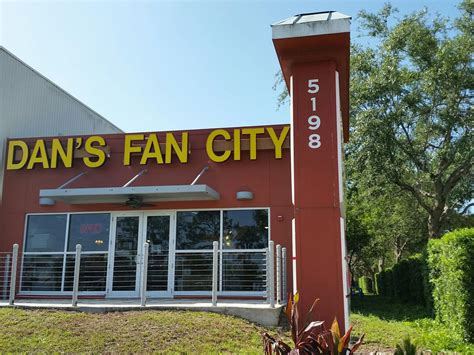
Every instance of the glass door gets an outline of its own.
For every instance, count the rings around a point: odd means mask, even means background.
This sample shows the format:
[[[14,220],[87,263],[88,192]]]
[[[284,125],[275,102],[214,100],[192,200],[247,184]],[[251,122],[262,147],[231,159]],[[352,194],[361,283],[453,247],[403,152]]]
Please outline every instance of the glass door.
[[[142,214],[137,213],[133,214],[117,214],[112,217],[112,235],[110,248],[111,256],[109,263],[109,268],[111,271],[109,274],[109,296],[114,297],[139,297],[139,282],[142,239]]]
[[[149,244],[147,282],[147,294],[152,297],[171,297],[173,290],[173,286],[174,274],[173,270],[174,258],[174,223],[171,222],[174,218],[174,214],[168,213],[150,213],[145,215],[145,241]]]

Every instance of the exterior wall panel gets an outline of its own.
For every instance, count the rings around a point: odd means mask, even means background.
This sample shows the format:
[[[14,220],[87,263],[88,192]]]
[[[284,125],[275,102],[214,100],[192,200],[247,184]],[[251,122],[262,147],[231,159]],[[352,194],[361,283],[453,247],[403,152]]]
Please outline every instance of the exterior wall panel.
[[[0,46],[0,201],[2,197],[3,171],[6,152],[6,138],[77,135],[98,133],[102,134],[123,132],[121,130],[37,72]]]

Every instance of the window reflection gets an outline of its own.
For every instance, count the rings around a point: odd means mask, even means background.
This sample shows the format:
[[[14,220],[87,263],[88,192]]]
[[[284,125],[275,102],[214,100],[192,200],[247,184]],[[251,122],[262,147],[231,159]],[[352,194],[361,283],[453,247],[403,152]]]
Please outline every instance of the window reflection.
[[[26,291],[36,291],[40,292],[47,291],[61,291],[63,263],[64,255],[24,255],[21,290]]]
[[[191,249],[212,249],[212,243],[215,241],[219,241],[220,231],[220,211],[197,211],[187,212],[177,212],[177,226],[176,249],[180,250]]]
[[[64,252],[64,244],[67,219],[67,215],[63,215],[42,215],[28,216],[26,242],[25,252]]]
[[[266,257],[264,253],[233,253],[223,253],[223,291],[265,291],[265,283]]]
[[[229,210],[223,212],[224,220],[223,249],[262,249],[268,246],[268,210]]]
[[[75,214],[71,215],[70,220],[68,248],[69,251],[75,251],[76,244],[81,244],[83,251],[108,251],[110,223],[110,214],[103,214],[96,213],[92,214]]]

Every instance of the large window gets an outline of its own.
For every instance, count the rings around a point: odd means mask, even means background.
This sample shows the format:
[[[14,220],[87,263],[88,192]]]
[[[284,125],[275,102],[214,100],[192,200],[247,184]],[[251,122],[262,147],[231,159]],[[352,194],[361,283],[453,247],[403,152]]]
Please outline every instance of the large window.
[[[176,248],[178,250],[205,249],[212,249],[213,243],[215,241],[219,241],[220,231],[220,211],[198,211],[192,212],[187,211],[183,212],[177,212],[177,225]]]
[[[223,212],[224,233],[223,248],[226,249],[260,249],[268,247],[268,210],[229,210]]]
[[[185,211],[177,213],[175,276],[175,291],[182,292],[209,292],[212,287],[212,246],[214,241],[219,242],[219,292],[261,292],[265,290],[265,250],[268,246],[269,237],[268,224],[268,209],[247,209],[245,210],[198,211]]]
[[[72,292],[76,245],[80,244],[82,248],[79,281],[79,292],[106,293],[107,277],[113,278],[109,282],[112,291],[135,291],[138,259],[141,244],[139,232],[144,225],[143,237],[149,244],[148,269],[148,291],[166,291],[168,287],[169,264],[174,272],[174,291],[178,294],[205,294],[211,292],[212,286],[213,243],[218,242],[219,293],[264,293],[266,286],[266,251],[269,241],[269,209],[244,209],[181,211],[176,212],[176,222],[174,226],[170,216],[156,216],[138,213],[132,217],[116,217],[115,243],[110,243],[111,213],[70,213],[27,216],[21,284],[21,292]],[[109,246],[115,245],[114,260],[109,260]],[[170,245],[170,234],[175,231],[175,243]],[[109,263],[112,267],[112,272],[107,272]]]
[[[80,291],[104,292],[106,288],[106,282],[110,221],[110,213],[85,213],[83,214],[68,214],[34,215],[28,216],[22,274],[21,290],[33,292],[48,292],[71,291],[75,258],[75,250],[77,243],[82,245],[80,276]]]
[[[41,215],[28,217],[25,252],[64,252],[65,235],[67,220],[67,215]]]

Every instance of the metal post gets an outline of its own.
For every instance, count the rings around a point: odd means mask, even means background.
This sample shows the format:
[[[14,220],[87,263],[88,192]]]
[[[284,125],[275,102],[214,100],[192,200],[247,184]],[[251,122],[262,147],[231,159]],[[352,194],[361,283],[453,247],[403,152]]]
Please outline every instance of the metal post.
[[[74,269],[73,286],[72,302],[72,306],[75,307],[77,306],[78,297],[79,285],[80,265],[81,259],[81,250],[82,248],[80,244],[76,245],[75,265]]]
[[[142,277],[141,282],[141,305],[143,308],[146,304],[147,281],[148,263],[149,247],[149,243],[145,242],[144,244],[143,255]]]
[[[275,303],[274,282],[274,242],[270,240],[269,245],[269,246],[267,250],[267,300],[271,308],[275,307]]]
[[[276,303],[280,305],[282,298],[282,287],[281,289],[282,284],[281,279],[282,281],[281,275],[282,277],[281,271],[282,253],[282,249],[281,245],[278,244],[276,247],[276,299]]]
[[[2,299],[6,300],[7,298],[8,287],[9,279],[9,275],[11,263],[11,255],[9,254],[7,254],[5,258],[4,272],[3,285],[3,290]]]
[[[213,245],[213,257],[212,288],[212,306],[217,306],[217,300],[218,280],[218,242],[214,240]]]
[[[16,289],[16,280],[18,255],[18,251],[19,247],[17,243],[13,245],[12,254],[11,274],[10,277],[10,291],[9,304],[12,305],[14,304],[14,301]]]
[[[284,246],[282,249],[282,291],[283,303],[287,303],[287,250]]]

